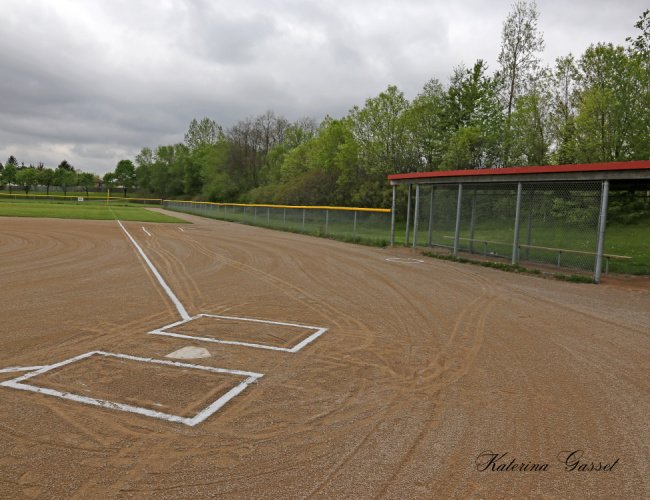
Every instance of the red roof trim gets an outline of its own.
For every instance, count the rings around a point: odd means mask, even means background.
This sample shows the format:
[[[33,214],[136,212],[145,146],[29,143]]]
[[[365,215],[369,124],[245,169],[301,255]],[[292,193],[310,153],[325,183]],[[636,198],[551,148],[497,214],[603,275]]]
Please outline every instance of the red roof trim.
[[[634,170],[650,169],[650,160],[642,160],[638,161],[618,162],[545,166],[512,167],[502,168],[458,170],[408,173],[404,174],[392,174],[387,176],[389,180],[415,179],[449,177],[470,176],[499,175],[532,174],[583,172]]]

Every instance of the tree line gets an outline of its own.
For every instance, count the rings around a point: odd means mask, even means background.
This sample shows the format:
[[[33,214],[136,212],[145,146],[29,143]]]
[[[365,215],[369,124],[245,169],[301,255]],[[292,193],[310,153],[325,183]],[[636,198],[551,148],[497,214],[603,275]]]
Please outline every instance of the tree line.
[[[182,143],[143,148],[133,161],[123,160],[102,179],[108,186],[139,190],[142,195],[229,202],[348,205],[390,207],[390,193],[386,180],[387,174],[419,171],[618,161],[650,158],[650,43],[650,12],[644,11],[634,26],[637,32],[626,40],[626,46],[603,43],[592,44],[580,57],[571,54],[558,58],[551,67],[540,63],[545,41],[538,27],[539,13],[535,2],[517,1],[503,24],[497,69],[491,72],[484,60],[454,68],[447,83],[433,79],[425,83],[418,95],[410,101],[394,84],[340,118],[327,117],[320,123],[308,118],[292,122],[272,111],[244,119],[226,130],[213,119],[192,120]]]
[[[19,165],[15,156],[11,155],[4,165],[0,162],[0,185],[4,185],[11,195],[15,186],[23,190],[27,195],[34,186],[41,186],[45,188],[48,195],[51,187],[55,186],[61,188],[65,196],[70,188],[80,188],[86,191],[87,197],[90,189],[102,188],[102,180],[95,174],[77,170],[64,159],[56,169],[48,168],[41,162],[35,168],[33,165],[25,166],[23,162]]]

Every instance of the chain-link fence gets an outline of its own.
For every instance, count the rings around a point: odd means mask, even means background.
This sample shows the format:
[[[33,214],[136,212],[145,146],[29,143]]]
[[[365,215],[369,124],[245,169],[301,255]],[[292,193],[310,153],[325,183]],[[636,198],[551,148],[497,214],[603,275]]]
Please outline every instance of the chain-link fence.
[[[161,206],[163,200],[159,198],[144,198],[136,197],[108,196],[105,194],[90,192],[89,196],[82,192],[78,192],[68,191],[68,195],[52,193],[46,194],[39,192],[31,192],[27,194],[23,192],[14,191],[13,193],[8,193],[0,192],[0,202],[7,202],[18,203],[22,202],[67,203],[73,204],[86,203],[120,205],[126,205],[131,204]]]
[[[328,237],[383,246],[388,244],[389,238],[391,211],[387,209],[293,206],[234,204],[164,200],[164,208],[168,209],[212,218],[289,231]]]
[[[454,254],[464,252],[514,263],[531,262],[562,268],[593,270],[596,265],[602,182],[581,182],[470,184],[430,185],[426,184],[417,185],[412,200],[412,223],[406,226],[404,241],[406,245],[449,248]],[[604,253],[604,272],[608,270],[610,263],[623,260],[629,256]]]

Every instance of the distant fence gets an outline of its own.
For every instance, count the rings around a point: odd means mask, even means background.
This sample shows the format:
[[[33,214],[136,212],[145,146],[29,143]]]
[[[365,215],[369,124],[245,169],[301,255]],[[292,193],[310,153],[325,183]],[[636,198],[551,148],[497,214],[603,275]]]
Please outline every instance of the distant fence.
[[[219,203],[164,200],[163,206],[168,209],[212,218],[289,231],[322,236],[329,236],[339,239],[381,245],[389,244],[391,209],[319,206],[306,206],[251,204]]]
[[[76,193],[67,195],[32,193],[26,194],[23,192],[14,192],[12,193],[0,193],[0,201],[28,201],[79,203],[99,203],[122,204],[135,204],[162,205],[163,200],[159,198],[147,198],[108,196],[103,196],[92,193],[88,197],[83,193]]]

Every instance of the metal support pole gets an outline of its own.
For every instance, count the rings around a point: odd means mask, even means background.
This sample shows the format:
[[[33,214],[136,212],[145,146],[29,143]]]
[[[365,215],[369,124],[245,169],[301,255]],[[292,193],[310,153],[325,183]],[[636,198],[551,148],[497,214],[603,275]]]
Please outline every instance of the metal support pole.
[[[390,246],[394,246],[395,240],[395,229],[396,207],[396,185],[392,185],[392,199],[391,222]],[[355,212],[355,229],[356,227],[356,210]]]
[[[435,186],[431,185],[430,202],[429,218],[428,227],[428,246],[431,247],[432,245],[433,219],[434,214],[433,209],[434,198]]]
[[[286,208],[284,208],[283,211],[283,226],[286,226]]]
[[[305,220],[306,210],[307,209],[303,208],[302,219],[302,231],[306,230],[305,229]]]
[[[413,235],[413,243],[412,245],[415,249],[417,245],[417,235],[419,219],[419,213],[420,191],[420,185],[416,183],[415,206],[414,212]]]
[[[404,246],[408,246],[409,242],[410,221],[411,215],[411,204],[412,190],[412,186],[410,183],[408,186],[407,209],[406,226],[405,231]]]
[[[459,245],[461,218],[462,200],[462,196],[463,186],[460,182],[458,185],[457,206],[456,220],[454,241],[453,248],[453,256],[458,256]]]
[[[354,213],[353,228],[353,238],[356,238],[357,222],[357,212],[355,209]],[[391,238],[394,236],[392,224],[391,225]],[[391,241],[391,247],[392,245],[392,239]]]
[[[267,224],[270,225],[270,209],[271,208],[267,207]]]
[[[606,225],[606,221],[608,204],[609,182],[608,180],[604,180],[602,184],[601,204],[599,221],[596,260],[594,274],[594,283],[600,283],[602,269],[602,265],[604,249],[604,244]]]
[[[328,234],[329,213],[329,212],[330,211],[326,209],[325,212],[325,233],[323,234]]]
[[[512,264],[517,266],[519,259],[519,243],[520,227],[521,205],[521,198],[523,186],[521,182],[518,182],[517,187],[516,209],[515,212],[515,222],[513,243],[512,250]]]

